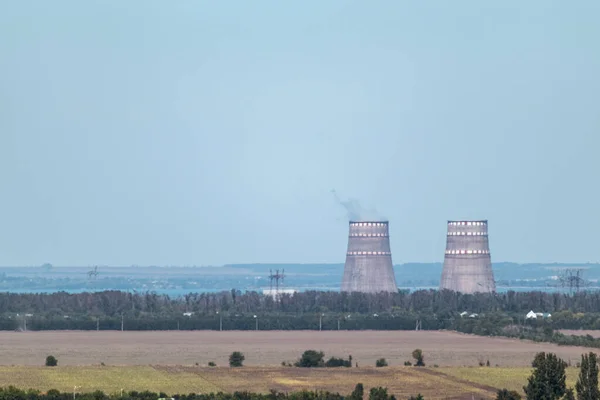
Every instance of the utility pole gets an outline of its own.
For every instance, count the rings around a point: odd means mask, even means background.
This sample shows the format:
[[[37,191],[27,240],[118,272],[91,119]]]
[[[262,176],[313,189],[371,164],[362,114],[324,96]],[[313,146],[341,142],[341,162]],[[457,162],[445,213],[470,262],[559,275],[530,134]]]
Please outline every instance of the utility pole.
[[[121,321],[121,331],[124,331],[124,317],[122,313],[121,318],[122,316]]]
[[[99,317],[97,317],[97,326],[96,327],[98,332],[99,330]]]
[[[337,329],[339,332],[340,328],[340,320],[338,317],[337,324]]]
[[[255,323],[255,330],[258,331],[258,320],[257,315],[254,315]]]
[[[321,314],[319,317],[319,331],[322,331],[322,318],[324,315],[325,314]]]

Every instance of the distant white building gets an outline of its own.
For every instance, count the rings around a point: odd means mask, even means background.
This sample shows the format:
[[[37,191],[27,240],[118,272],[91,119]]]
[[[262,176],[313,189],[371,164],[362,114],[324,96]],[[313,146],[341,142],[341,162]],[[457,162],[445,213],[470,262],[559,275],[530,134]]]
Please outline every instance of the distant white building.
[[[184,312],[183,315],[189,317],[190,317],[195,313],[191,312]]]
[[[263,295],[267,296],[268,295],[274,297],[272,298],[276,298],[277,295],[288,294],[292,297],[298,291],[294,289],[278,289],[280,290],[272,289],[265,289],[262,291]]]
[[[531,319],[544,318],[544,319],[552,317],[550,313],[541,313],[539,312],[537,313],[532,310],[530,312],[526,314],[526,319]]]

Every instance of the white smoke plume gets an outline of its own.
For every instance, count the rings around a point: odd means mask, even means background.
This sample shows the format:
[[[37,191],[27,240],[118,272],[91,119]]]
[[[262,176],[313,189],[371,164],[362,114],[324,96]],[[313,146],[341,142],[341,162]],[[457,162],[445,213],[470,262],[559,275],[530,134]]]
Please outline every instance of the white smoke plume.
[[[337,203],[344,207],[346,211],[348,219],[351,221],[386,221],[386,218],[377,213],[377,211],[373,209],[367,209],[363,208],[357,199],[350,198],[346,200],[341,200],[334,188],[331,191]]]

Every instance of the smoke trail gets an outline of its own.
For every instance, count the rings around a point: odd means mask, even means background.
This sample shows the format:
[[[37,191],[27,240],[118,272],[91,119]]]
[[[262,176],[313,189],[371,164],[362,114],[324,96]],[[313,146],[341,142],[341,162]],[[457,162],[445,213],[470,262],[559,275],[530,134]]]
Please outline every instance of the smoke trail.
[[[379,215],[376,210],[372,209],[366,209],[362,207],[357,199],[349,198],[348,200],[344,200],[340,199],[334,188],[331,191],[337,203],[344,207],[346,211],[348,219],[352,221],[382,221],[386,220],[383,216]]]

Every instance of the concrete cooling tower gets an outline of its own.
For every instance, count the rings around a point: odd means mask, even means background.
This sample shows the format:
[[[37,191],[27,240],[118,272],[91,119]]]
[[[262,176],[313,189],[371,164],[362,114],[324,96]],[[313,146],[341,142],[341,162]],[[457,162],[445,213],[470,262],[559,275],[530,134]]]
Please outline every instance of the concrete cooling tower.
[[[360,292],[367,293],[394,292],[398,290],[394,274],[391,256],[388,225],[388,221],[350,221],[349,228],[348,246],[343,278],[341,288],[341,292]]]
[[[447,289],[464,293],[487,292],[495,292],[496,288],[491,263],[488,236],[488,220],[479,221],[448,221],[447,241],[443,269],[441,278],[440,289]]]

